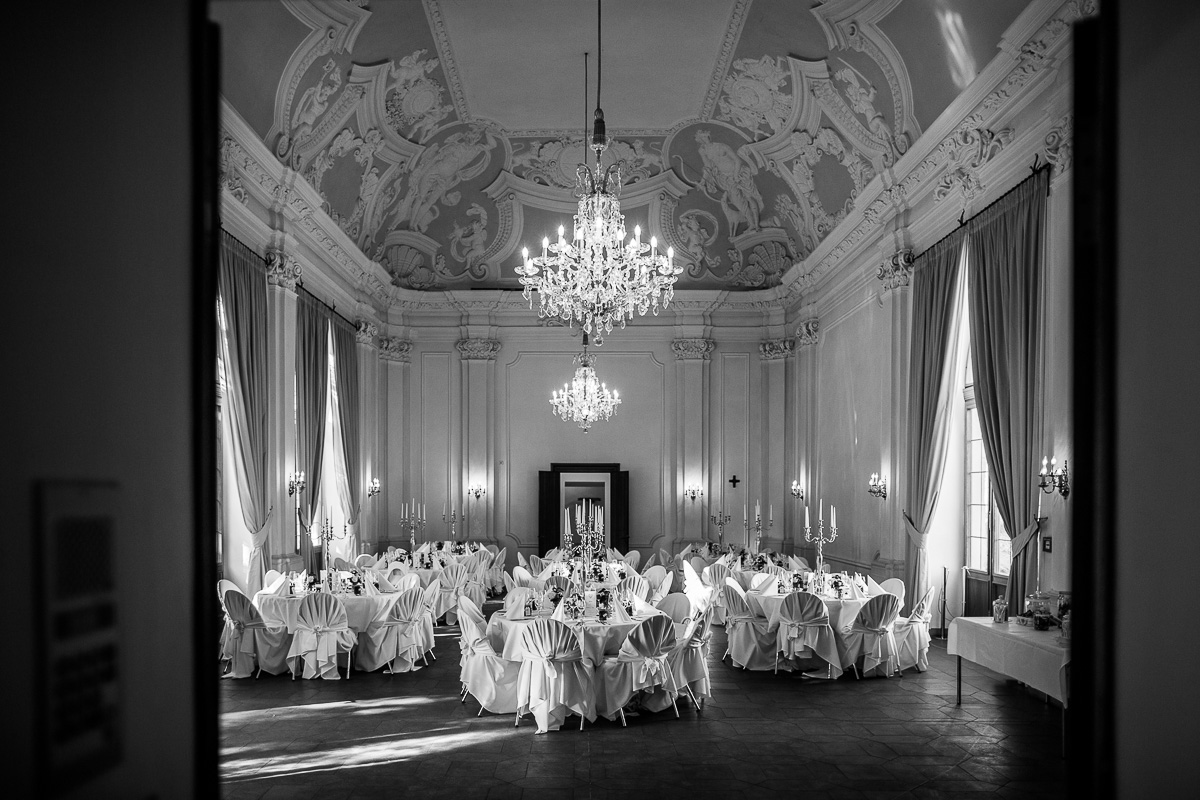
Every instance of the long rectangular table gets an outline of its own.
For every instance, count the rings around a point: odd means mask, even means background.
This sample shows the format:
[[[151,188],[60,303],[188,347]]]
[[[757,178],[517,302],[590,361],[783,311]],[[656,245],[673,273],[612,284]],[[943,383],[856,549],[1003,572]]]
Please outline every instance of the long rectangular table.
[[[1057,629],[1042,632],[1012,622],[995,624],[991,617],[960,617],[953,620],[949,625],[948,653],[957,657],[957,704],[961,704],[962,662],[963,658],[1024,683],[1058,700],[1066,711],[1069,698],[1069,678],[1070,648],[1058,642]]]

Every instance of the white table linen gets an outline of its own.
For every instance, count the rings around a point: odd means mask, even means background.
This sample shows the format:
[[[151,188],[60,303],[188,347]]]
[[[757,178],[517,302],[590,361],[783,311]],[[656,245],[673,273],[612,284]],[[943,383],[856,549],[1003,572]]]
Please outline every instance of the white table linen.
[[[1037,631],[1014,622],[994,623],[991,617],[959,617],[950,622],[947,651],[951,655],[958,656],[1022,682],[1060,701],[1066,708],[1069,697],[1068,669],[1070,662],[1070,648],[1058,642],[1056,634],[1051,631]]]

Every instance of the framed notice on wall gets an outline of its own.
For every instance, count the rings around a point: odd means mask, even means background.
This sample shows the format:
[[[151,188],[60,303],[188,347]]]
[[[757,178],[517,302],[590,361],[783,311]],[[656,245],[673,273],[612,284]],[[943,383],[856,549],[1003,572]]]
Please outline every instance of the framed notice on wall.
[[[116,559],[119,493],[117,483],[82,481],[41,481],[36,483],[34,524],[36,576],[35,604],[39,634],[35,663],[37,685],[36,736],[37,772],[43,781],[41,796],[58,796],[114,768],[121,761],[117,571]]]

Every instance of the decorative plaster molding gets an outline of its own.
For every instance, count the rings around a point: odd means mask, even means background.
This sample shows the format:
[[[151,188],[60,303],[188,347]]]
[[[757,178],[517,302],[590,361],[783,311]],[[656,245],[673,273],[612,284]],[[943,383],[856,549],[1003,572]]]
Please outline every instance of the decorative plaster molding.
[[[802,347],[816,345],[819,341],[819,321],[816,317],[802,322],[798,327],[795,335],[797,346]]]
[[[784,359],[793,353],[795,345],[795,341],[790,338],[767,340],[760,342],[759,347],[760,355],[763,360],[773,360]]]
[[[413,344],[411,341],[395,337],[384,337],[379,340],[379,356],[380,360],[398,363],[410,363]]]
[[[745,21],[751,4],[751,0],[736,0],[726,30],[699,116],[706,121],[712,118],[719,97],[725,85],[725,80],[734,51],[741,36]]]
[[[375,345],[375,337],[378,333],[378,326],[370,321],[363,319],[359,319],[356,323],[356,341],[361,344]]]
[[[715,349],[715,342],[709,339],[695,338],[688,339],[676,339],[672,341],[672,349],[677,360],[693,360],[697,359],[710,360],[710,352]]]
[[[465,339],[457,342],[456,346],[463,360],[495,360],[501,348],[501,342],[489,339]]]
[[[979,170],[997,156],[1013,139],[1013,128],[1005,128],[995,132],[982,128],[959,130],[950,140],[949,154],[956,164],[939,180],[934,192],[935,202],[939,202],[958,189],[966,203],[982,193],[984,186],[979,177]]]
[[[1046,148],[1046,158],[1053,166],[1053,174],[1057,176],[1070,169],[1073,161],[1073,115],[1067,113],[1047,135],[1044,140]]]
[[[883,284],[884,289],[888,291],[903,286],[909,286],[915,260],[915,256],[911,248],[905,248],[898,251],[888,258],[878,269],[876,276]]]
[[[296,259],[277,249],[267,250],[265,255],[268,283],[291,291],[295,291],[297,283],[302,277],[302,267]]]

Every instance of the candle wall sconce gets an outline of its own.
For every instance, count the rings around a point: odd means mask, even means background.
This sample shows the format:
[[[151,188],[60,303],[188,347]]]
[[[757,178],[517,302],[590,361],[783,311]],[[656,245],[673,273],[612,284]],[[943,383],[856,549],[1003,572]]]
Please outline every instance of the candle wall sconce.
[[[868,493],[873,496],[882,499],[886,499],[887,495],[887,479],[878,473],[872,473],[868,483]]]
[[[368,483],[367,493],[368,499],[372,499],[381,492],[381,485],[378,478],[374,478]]]
[[[793,480],[790,490],[791,494],[793,497],[802,501],[804,500],[804,493],[798,481]]]
[[[306,487],[305,473],[301,471],[290,475],[288,482],[288,495],[293,496],[304,492]]]
[[[703,489],[697,484],[690,484],[684,491],[684,495],[693,501],[694,501],[699,497],[703,497]]]
[[[468,490],[468,494],[472,495],[477,500],[486,494],[486,488],[481,484],[478,483],[471,486]]]
[[[1066,459],[1061,469],[1056,467],[1056,459],[1052,457],[1048,458],[1044,457],[1042,461],[1042,467],[1039,473],[1039,480],[1038,485],[1044,493],[1051,494],[1057,490],[1065,500],[1070,494],[1069,472]]]

